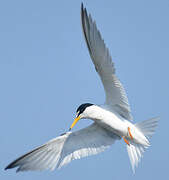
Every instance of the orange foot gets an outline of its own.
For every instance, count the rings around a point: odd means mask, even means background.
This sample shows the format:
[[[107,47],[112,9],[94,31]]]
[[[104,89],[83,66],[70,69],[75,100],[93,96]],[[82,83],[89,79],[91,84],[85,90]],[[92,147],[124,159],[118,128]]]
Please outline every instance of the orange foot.
[[[130,127],[128,127],[128,132],[131,139],[132,141],[133,139],[133,137],[130,130]]]
[[[131,139],[132,141],[133,139],[133,137],[131,133],[130,127],[128,127],[128,133]],[[129,145],[130,145],[129,141],[127,140],[125,136],[122,137],[126,144]]]
[[[129,145],[131,144],[129,142],[124,136],[122,137],[126,144]]]

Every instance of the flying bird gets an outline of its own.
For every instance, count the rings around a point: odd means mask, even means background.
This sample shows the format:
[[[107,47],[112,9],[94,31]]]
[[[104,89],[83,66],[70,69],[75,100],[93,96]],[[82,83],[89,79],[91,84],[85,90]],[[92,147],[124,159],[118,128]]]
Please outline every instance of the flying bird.
[[[17,167],[17,171],[40,170],[53,170],[56,168],[60,168],[75,159],[79,159],[83,157],[100,153],[112,145],[115,141],[123,139],[126,144],[127,149],[133,172],[134,172],[146,148],[150,147],[150,138],[154,132],[159,118],[154,118],[137,123],[133,123],[133,119],[127,97],[124,89],[121,83],[115,73],[115,68],[108,49],[105,44],[97,27],[90,14],[88,15],[86,8],[84,8],[82,2],[81,7],[81,17],[82,29],[89,53],[96,70],[99,75],[105,90],[106,97],[105,104],[99,105],[88,103],[82,104],[77,108],[75,120],[70,127],[69,131],[49,141],[43,145],[35,149],[20,157],[8,165],[5,170]],[[87,127],[74,132],[70,131],[80,119],[91,119],[94,123]]]

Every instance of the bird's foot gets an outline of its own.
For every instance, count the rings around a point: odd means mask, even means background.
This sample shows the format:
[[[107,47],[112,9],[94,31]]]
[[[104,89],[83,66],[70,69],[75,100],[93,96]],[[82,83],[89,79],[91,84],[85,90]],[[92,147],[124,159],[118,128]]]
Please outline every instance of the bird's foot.
[[[124,142],[128,145],[130,145],[129,141],[126,139],[127,138],[123,136],[122,139],[123,137]]]
[[[131,133],[130,127],[128,127],[128,132],[129,136],[131,139],[132,141],[133,139],[133,137]],[[131,145],[130,144],[126,137],[125,136],[122,137],[124,141],[127,145]]]
[[[128,132],[131,139],[132,141],[133,139],[133,137],[131,133],[130,127],[128,127]]]

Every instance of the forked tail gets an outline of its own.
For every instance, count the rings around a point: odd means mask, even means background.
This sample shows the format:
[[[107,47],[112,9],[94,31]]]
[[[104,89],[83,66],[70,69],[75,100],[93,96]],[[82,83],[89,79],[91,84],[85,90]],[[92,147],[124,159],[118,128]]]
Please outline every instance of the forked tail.
[[[138,164],[141,159],[142,156],[143,158],[143,154],[145,150],[145,149],[149,147],[147,144],[147,146],[139,144],[137,144],[133,142],[130,139],[130,145],[127,145],[127,149],[128,153],[132,168],[133,172],[134,173],[135,173],[135,169],[138,165]],[[137,123],[135,125],[144,135],[148,140],[150,139],[155,131],[155,129],[157,126],[157,125],[159,118],[157,117],[155,118],[154,118]]]

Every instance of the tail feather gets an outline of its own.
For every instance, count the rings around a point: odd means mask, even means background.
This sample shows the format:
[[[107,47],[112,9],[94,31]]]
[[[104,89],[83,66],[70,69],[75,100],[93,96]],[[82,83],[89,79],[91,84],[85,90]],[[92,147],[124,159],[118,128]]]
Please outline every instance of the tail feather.
[[[135,143],[131,140],[129,140],[130,144],[131,145],[127,145],[127,149],[128,153],[132,168],[133,172],[134,173],[135,173],[135,169],[138,165],[138,164],[143,156],[143,154],[145,151],[145,149],[149,147],[147,144],[147,146],[140,144]],[[157,126],[159,118],[154,118],[140,122],[134,125],[144,134],[144,136],[148,139],[150,139],[155,131],[155,129]]]
[[[136,144],[131,142],[130,145],[127,145],[127,149],[128,153],[132,168],[133,172],[134,173],[135,173],[135,169],[138,165],[138,164],[143,156],[144,150],[145,152],[145,147],[142,145]]]
[[[156,126],[157,128],[159,117],[155,117],[157,118],[152,118],[148,120],[143,121],[136,124],[135,125],[139,130],[140,128],[140,130],[148,139],[151,138],[155,131]]]

